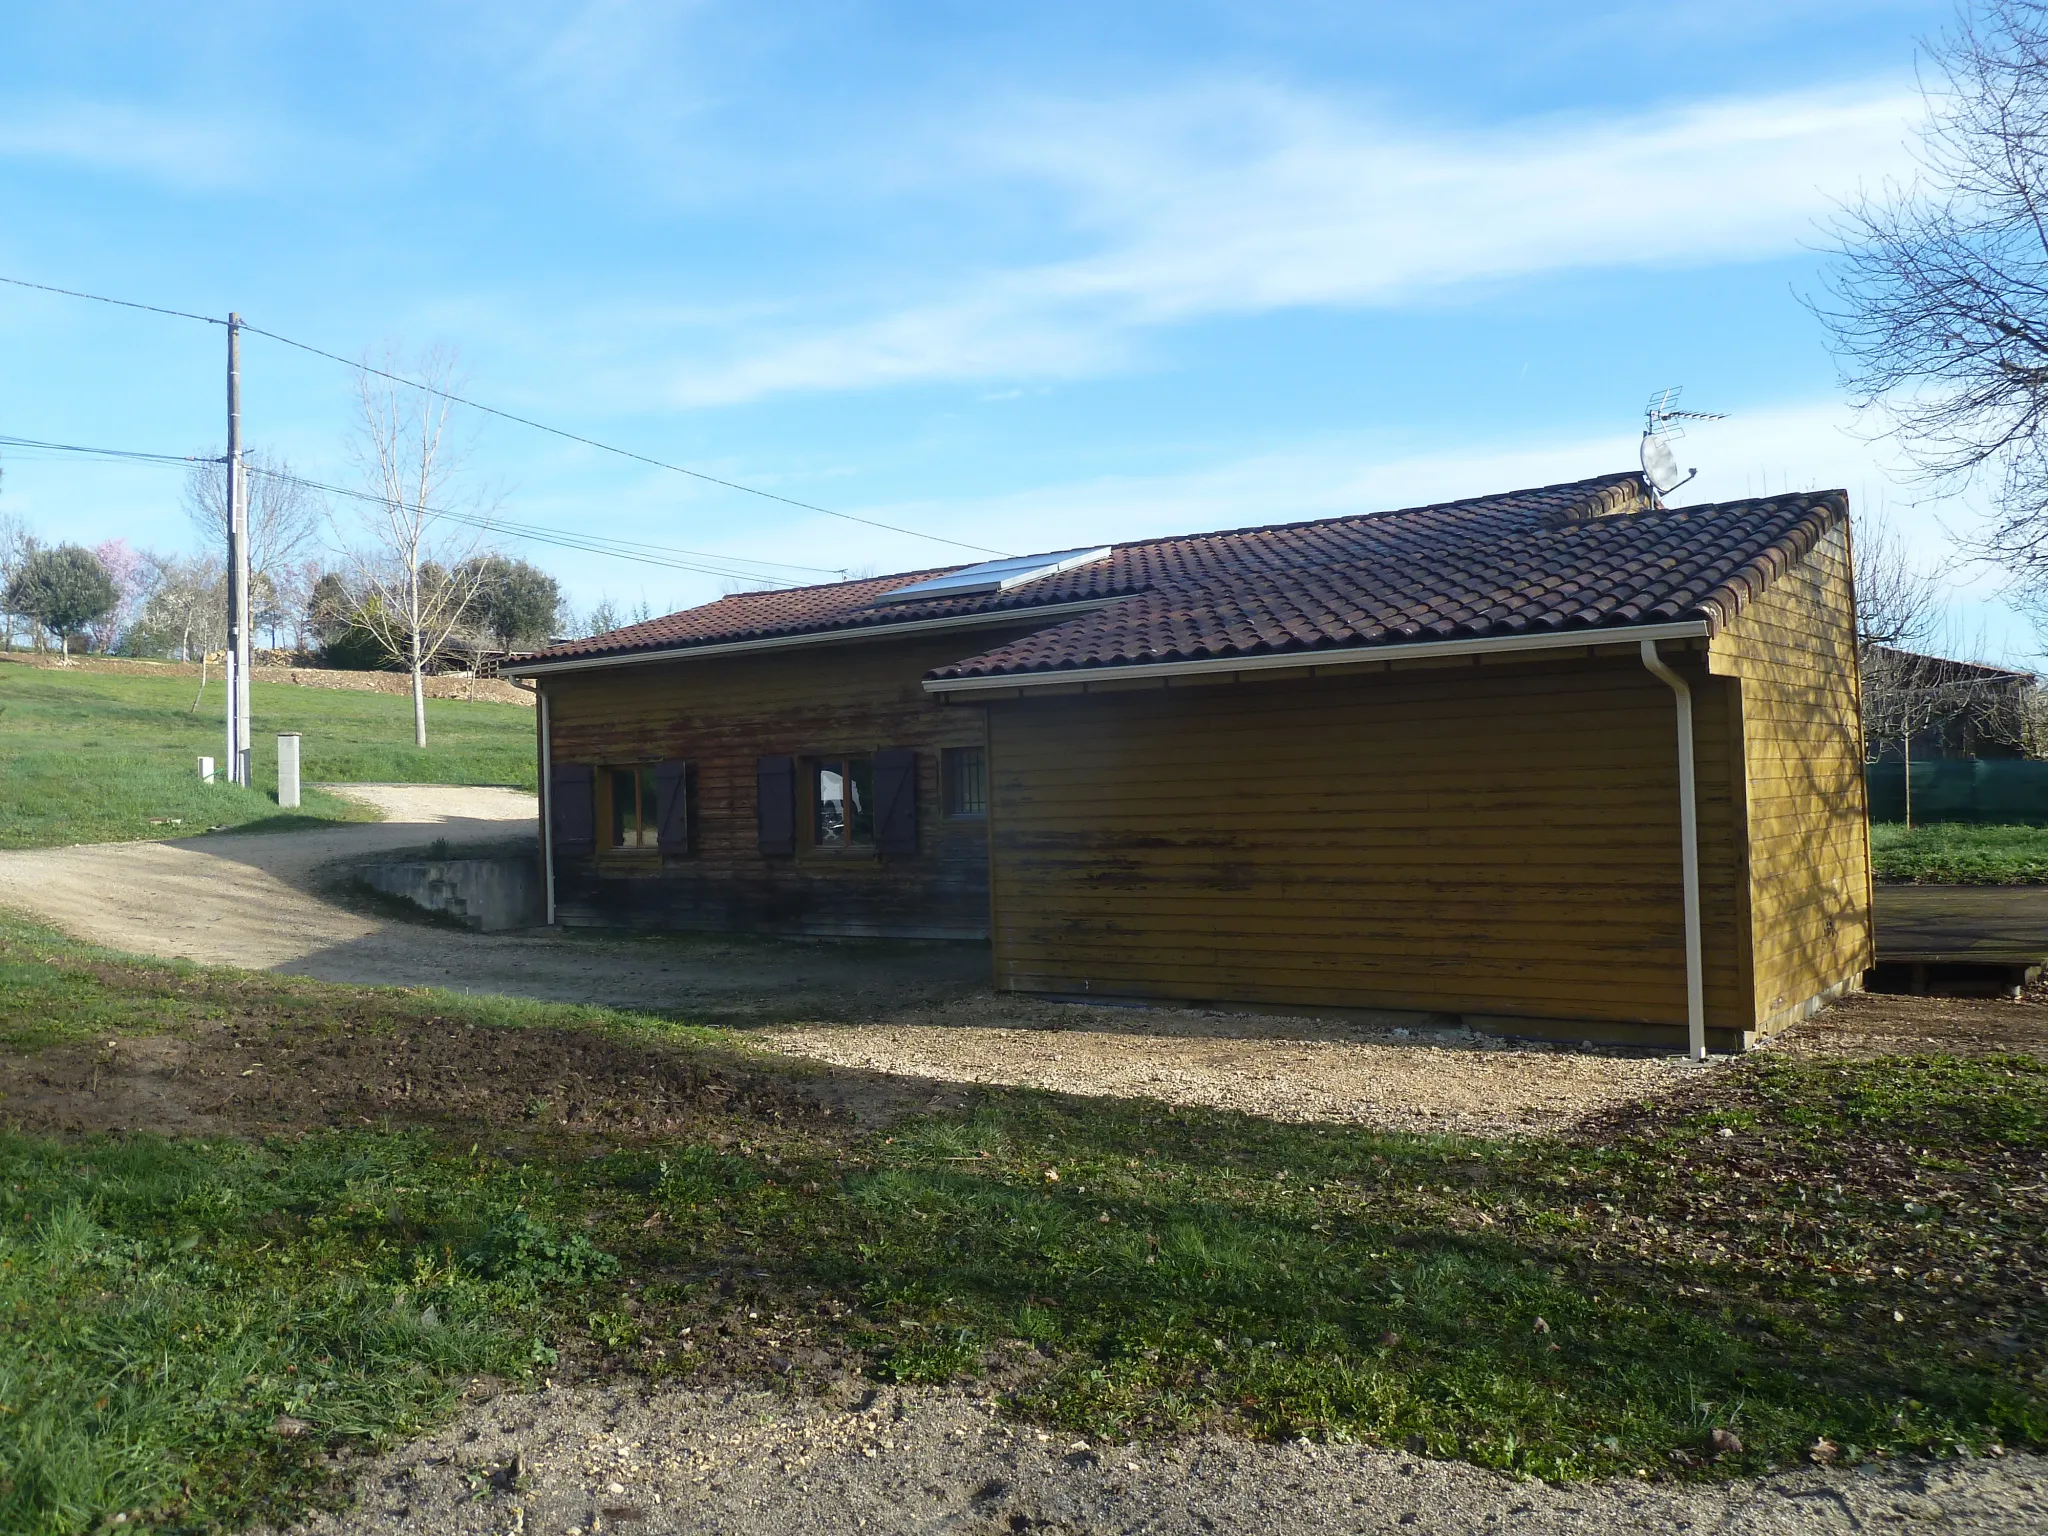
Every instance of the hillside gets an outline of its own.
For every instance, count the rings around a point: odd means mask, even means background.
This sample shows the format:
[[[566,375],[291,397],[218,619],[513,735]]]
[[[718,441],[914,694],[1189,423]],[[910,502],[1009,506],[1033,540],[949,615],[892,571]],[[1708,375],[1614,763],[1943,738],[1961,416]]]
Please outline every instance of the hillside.
[[[199,755],[222,757],[224,686],[216,675],[201,692],[183,669],[52,667],[0,656],[0,848],[186,836],[217,826],[288,826],[364,818],[368,813],[335,796],[308,789],[300,814],[280,813],[275,803],[275,736],[283,730],[301,732],[304,783],[401,782],[508,785],[531,789],[535,782],[532,710],[509,703],[428,700],[429,747],[412,746],[410,700],[402,695],[257,682],[252,688],[255,789],[201,784],[195,770]]]

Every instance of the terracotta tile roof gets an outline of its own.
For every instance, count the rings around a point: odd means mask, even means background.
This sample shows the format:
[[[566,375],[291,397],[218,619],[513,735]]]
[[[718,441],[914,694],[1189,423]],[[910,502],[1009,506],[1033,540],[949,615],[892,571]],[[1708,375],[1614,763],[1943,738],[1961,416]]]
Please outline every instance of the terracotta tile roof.
[[[1656,509],[1639,475],[1631,473],[1417,508],[1126,544],[1101,561],[1002,593],[878,605],[881,594],[940,573],[939,569],[816,587],[744,594],[522,658],[537,663],[837,631],[861,631],[938,618],[1014,613],[1090,600],[1103,605],[931,674],[964,677],[1590,628],[1704,618],[1717,627],[1810,548],[1847,510],[1842,492],[1824,492],[1671,510]]]

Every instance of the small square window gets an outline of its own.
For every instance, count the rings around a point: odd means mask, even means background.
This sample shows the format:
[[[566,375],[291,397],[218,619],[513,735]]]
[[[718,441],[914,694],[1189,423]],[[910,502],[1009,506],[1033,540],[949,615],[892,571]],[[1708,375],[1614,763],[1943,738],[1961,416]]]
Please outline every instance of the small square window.
[[[872,759],[865,757],[814,759],[811,769],[813,820],[813,845],[820,848],[873,847],[875,840]]]
[[[944,813],[949,817],[974,818],[986,817],[987,811],[986,756],[982,746],[943,749],[942,760]]]

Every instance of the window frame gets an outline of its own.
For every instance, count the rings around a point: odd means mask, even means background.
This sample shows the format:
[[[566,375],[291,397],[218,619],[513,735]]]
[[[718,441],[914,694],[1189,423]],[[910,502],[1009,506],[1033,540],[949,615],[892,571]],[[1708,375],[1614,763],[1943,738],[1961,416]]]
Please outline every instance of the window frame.
[[[942,818],[949,821],[986,821],[988,817],[989,786],[987,749],[985,744],[975,743],[940,748],[940,797]],[[980,803],[977,809],[961,809],[956,795],[957,781],[956,767],[966,754],[974,754],[979,760],[979,781]]]
[[[830,857],[879,857],[875,822],[873,749],[855,751],[807,753],[798,759],[802,767],[802,850]],[[867,840],[855,841],[850,832],[838,842],[824,842],[819,835],[823,804],[821,774],[837,769],[850,799],[852,787],[857,782],[864,786],[866,797]],[[864,765],[866,771],[856,779],[854,764]],[[850,810],[844,819],[853,821]]]
[[[594,832],[598,834],[596,852],[602,859],[660,859],[658,807],[655,803],[654,777],[658,764],[650,762],[602,763],[596,767]],[[616,820],[615,776],[622,773],[632,773],[636,792],[635,818],[636,829],[645,841],[624,844],[612,842]]]

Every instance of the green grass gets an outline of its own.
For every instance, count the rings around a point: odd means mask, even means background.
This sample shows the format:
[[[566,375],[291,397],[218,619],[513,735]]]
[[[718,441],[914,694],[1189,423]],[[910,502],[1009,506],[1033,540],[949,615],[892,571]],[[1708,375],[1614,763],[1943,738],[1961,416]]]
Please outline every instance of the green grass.
[[[1876,878],[1890,882],[1976,884],[2048,884],[2048,827],[2021,825],[1981,825],[1944,823],[1907,828],[1900,824],[1875,824],[1870,831]]]
[[[447,1412],[470,1374],[574,1373],[807,1384],[812,1348],[878,1380],[996,1382],[1014,1414],[1096,1436],[1172,1435],[1197,1428],[1395,1444],[1543,1477],[1724,1475],[1797,1461],[1823,1436],[1845,1457],[2048,1444],[2047,1196],[2048,1066],[2031,1058],[1806,1061],[1760,1055],[1715,1078],[1711,1093],[1637,1108],[1580,1139],[1502,1142],[1283,1125],[1223,1113],[992,1090],[971,1110],[861,1131],[812,1110],[732,1038],[638,1016],[123,960],[14,923],[0,930],[0,1038],[24,1046],[226,1024],[270,1065],[384,1032],[370,1062],[474,1028],[479,1050],[539,1027],[605,1036],[633,1063],[679,1058],[754,1076],[751,1095],[707,1094],[682,1135],[647,1139],[576,1117],[571,1090],[505,1122],[320,1125],[262,1144],[123,1136],[0,1139],[0,1529],[71,1534],[123,1508],[164,1529],[203,1530],[334,1498],[321,1453],[382,1445]],[[1707,1431],[1736,1430],[1745,1449],[1710,1466]],[[293,1438],[273,1433],[281,1413],[309,1426]]]
[[[195,776],[198,755],[219,758],[224,686],[216,678],[194,710],[195,680],[179,676],[54,669],[0,663],[0,848],[192,835],[217,825],[264,830],[364,818],[367,813],[334,796],[307,789],[300,814],[280,813],[274,799],[276,733],[301,731],[304,782],[401,782],[534,785],[532,711],[513,704],[428,701],[429,747],[412,746],[410,700],[402,696],[257,683],[252,689],[254,789],[202,785]]]

